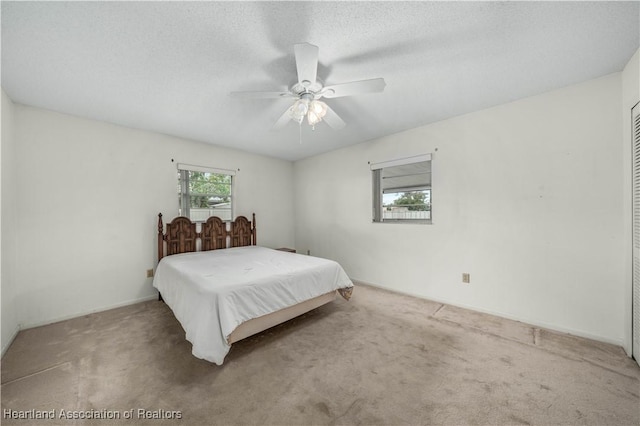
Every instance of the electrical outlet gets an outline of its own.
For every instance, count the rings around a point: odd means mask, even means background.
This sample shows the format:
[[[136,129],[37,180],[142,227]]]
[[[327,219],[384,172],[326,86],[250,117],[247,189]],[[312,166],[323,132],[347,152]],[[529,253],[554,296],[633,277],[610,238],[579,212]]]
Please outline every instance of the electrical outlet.
[[[148,278],[150,278],[154,276],[154,270],[152,269],[148,269],[146,272],[147,279]]]
[[[470,283],[470,274],[468,273],[463,273],[462,276],[462,282],[465,283]]]

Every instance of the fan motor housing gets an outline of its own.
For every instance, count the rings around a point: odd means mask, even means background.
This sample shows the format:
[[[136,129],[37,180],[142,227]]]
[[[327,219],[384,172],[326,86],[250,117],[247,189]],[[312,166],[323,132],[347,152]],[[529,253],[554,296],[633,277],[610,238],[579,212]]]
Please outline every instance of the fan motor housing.
[[[319,92],[322,90],[323,86],[322,82],[316,81],[315,83],[311,83],[307,84],[299,83],[294,84],[291,88],[290,91],[298,96],[302,96],[303,94],[307,93],[311,94],[315,96]],[[306,81],[303,83],[307,83]]]

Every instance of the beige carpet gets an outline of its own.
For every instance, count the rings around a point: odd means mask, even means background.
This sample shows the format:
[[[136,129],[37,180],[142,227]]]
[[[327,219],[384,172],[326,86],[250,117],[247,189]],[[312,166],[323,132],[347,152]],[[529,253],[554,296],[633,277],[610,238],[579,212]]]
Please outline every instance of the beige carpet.
[[[155,424],[386,424],[390,425],[443,424],[547,424],[640,425],[640,368],[618,347],[542,330],[520,323],[358,285],[350,302],[340,300],[235,345],[221,368],[193,357],[180,326],[167,306],[160,302],[147,302],[21,332],[2,360],[2,424]],[[89,414],[119,416],[119,420],[60,419],[61,409],[69,416]],[[7,414],[20,415],[47,414],[52,409],[55,419],[38,421],[7,418]],[[170,419],[144,419],[148,416],[174,417]]]

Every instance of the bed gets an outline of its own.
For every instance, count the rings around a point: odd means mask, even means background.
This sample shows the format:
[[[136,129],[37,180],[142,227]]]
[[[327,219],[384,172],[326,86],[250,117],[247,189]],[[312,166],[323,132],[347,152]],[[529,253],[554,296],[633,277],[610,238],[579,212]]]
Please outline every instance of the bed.
[[[158,217],[158,264],[152,285],[159,291],[160,297],[170,307],[186,333],[186,339],[192,343],[193,356],[221,365],[233,343],[291,319],[334,300],[338,293],[348,301],[354,286],[340,265],[330,260],[257,246],[255,213],[250,222],[244,215],[227,224],[217,217],[211,217],[199,226],[186,217],[176,217],[164,227],[161,213]]]

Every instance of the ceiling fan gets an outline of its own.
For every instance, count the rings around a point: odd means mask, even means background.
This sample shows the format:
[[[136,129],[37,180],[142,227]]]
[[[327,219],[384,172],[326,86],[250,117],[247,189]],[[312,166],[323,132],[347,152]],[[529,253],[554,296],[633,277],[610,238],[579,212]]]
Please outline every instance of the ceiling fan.
[[[231,92],[231,96],[246,98],[260,99],[273,98],[288,98],[295,99],[292,106],[287,109],[274,124],[273,129],[279,129],[285,126],[291,119],[299,124],[306,118],[309,125],[313,128],[322,120],[334,129],[342,129],[346,123],[320,98],[334,98],[369,93],[380,92],[384,90],[386,84],[383,78],[356,81],[326,86],[317,78],[318,58],[319,47],[308,43],[294,44],[294,49],[298,81],[286,92],[254,91]]]

